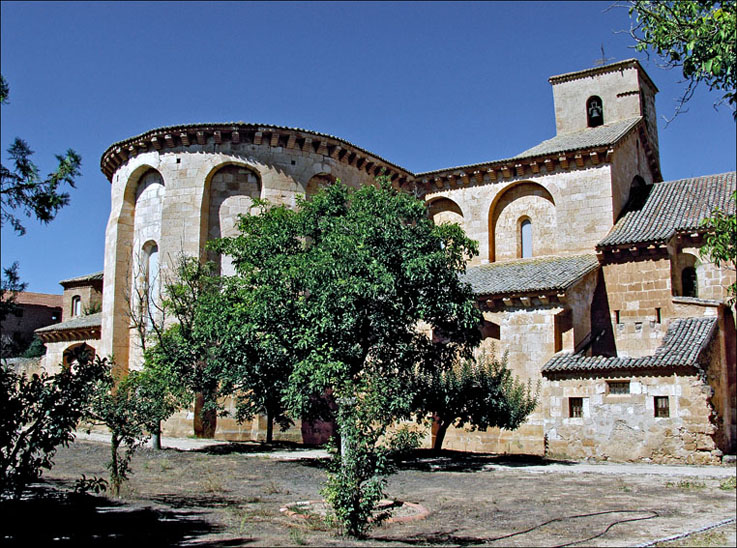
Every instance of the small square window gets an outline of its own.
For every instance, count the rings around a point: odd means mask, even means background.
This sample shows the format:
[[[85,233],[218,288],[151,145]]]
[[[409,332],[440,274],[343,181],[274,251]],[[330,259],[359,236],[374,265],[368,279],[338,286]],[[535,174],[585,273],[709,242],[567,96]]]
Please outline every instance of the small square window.
[[[608,393],[613,395],[617,395],[630,394],[630,381],[607,381],[608,389]]]
[[[669,409],[669,396],[654,396],[654,416],[657,418],[666,418],[670,416]]]
[[[574,418],[579,418],[583,417],[583,398],[579,397],[573,397],[569,399],[569,417]]]

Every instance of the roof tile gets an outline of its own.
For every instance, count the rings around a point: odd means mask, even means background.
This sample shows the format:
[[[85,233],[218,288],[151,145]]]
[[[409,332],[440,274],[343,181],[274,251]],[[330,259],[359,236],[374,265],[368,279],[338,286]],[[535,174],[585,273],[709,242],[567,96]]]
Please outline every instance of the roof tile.
[[[716,207],[733,213],[736,205],[730,195],[735,189],[735,172],[683,179],[653,184],[647,200],[641,209],[629,211],[623,215],[604,239],[596,247],[617,246],[645,242],[664,242],[679,231],[690,231],[698,229],[703,219],[710,216]]]
[[[657,348],[653,355],[638,358],[620,357],[587,356],[565,352],[558,353],[542,367],[543,374],[558,373],[575,373],[591,371],[602,371],[650,369],[684,366],[699,367],[702,354],[712,339],[717,327],[717,317],[683,318],[674,320],[669,326],[661,346]]]
[[[469,268],[462,279],[471,284],[475,295],[494,295],[523,293],[535,291],[561,291],[568,288],[585,275],[599,267],[599,263],[595,254],[587,254],[563,257],[553,256],[492,263]]]

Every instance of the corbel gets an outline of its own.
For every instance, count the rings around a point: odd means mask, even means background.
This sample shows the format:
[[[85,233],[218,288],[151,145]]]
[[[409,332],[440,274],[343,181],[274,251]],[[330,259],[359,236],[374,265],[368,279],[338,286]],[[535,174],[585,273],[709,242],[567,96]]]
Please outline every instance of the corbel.
[[[482,184],[484,175],[482,171],[481,170],[477,170],[473,173],[477,184]]]
[[[323,140],[319,142],[319,145],[317,151],[318,156],[319,155],[328,155],[328,149],[327,142]]]
[[[204,131],[197,131],[196,134],[196,138],[197,142],[199,145],[203,145],[206,143],[206,139]]]
[[[594,151],[590,153],[590,155],[591,161],[593,165],[598,165],[599,163],[599,156],[597,151]]]
[[[614,155],[614,150],[613,148],[609,148],[606,152],[606,162],[610,163],[612,161],[613,153]]]
[[[443,188],[444,184],[443,179],[440,177],[435,177],[434,182],[436,187],[440,189]]]
[[[561,303],[565,304],[567,301],[567,295],[564,293],[558,293],[556,296],[557,300]]]
[[[165,134],[165,141],[167,146],[170,147],[174,147],[175,145],[173,137],[171,134]]]
[[[231,133],[231,142],[234,144],[239,144],[240,142],[240,135],[238,130],[233,130]]]
[[[221,131],[217,130],[219,131],[214,131],[213,135],[214,137],[214,142],[217,144],[221,144],[222,142],[222,136]]]
[[[128,148],[128,156],[130,157],[134,157],[136,156],[138,152],[136,148],[132,143]]]
[[[302,146],[302,151],[305,152],[311,151],[312,139],[309,137],[305,137],[305,139]]]
[[[512,298],[508,297],[503,297],[502,300],[504,304],[506,307],[510,307],[513,305],[513,301]]]
[[[576,164],[580,169],[580,167],[584,167],[584,161],[583,157],[581,153],[577,153],[574,155],[574,159]]]
[[[456,186],[456,177],[452,174],[448,174],[447,177],[448,184],[450,188],[455,188]]]
[[[531,171],[535,174],[538,174],[540,170],[540,167],[537,161],[532,161],[530,164]]]
[[[565,155],[558,157],[558,161],[562,168],[564,169],[568,169],[568,159]]]
[[[549,296],[547,295],[540,295],[538,297],[542,305],[548,305],[550,302]]]
[[[179,136],[184,146],[189,146],[190,144],[189,137],[187,133],[186,132],[182,132]]]
[[[520,177],[523,176],[525,172],[525,168],[524,164],[520,163],[515,165],[515,169],[516,175]]]
[[[521,302],[524,307],[530,307],[531,305],[531,300],[529,296],[523,296],[519,298]]]
[[[296,140],[296,136],[294,133],[290,133],[287,142],[286,147],[289,149],[293,149],[295,145]]]
[[[370,175],[371,173],[371,168],[375,165],[374,162],[370,161],[367,159],[363,166],[363,168],[366,172],[366,173]]]
[[[490,181],[494,182],[495,181],[497,180],[497,172],[492,168],[487,169],[487,171]]]
[[[280,134],[277,132],[272,132],[271,134],[270,143],[270,147],[277,147],[279,142]]]
[[[152,137],[151,142],[151,143],[155,150],[161,150],[162,146],[161,141],[157,138],[159,137]]]
[[[511,171],[508,165],[504,165],[506,166],[502,166],[501,170],[504,178],[508,178],[511,177]]]
[[[339,156],[341,151],[343,150],[341,146],[337,145],[332,148],[332,149],[329,154],[330,157],[337,160]]]
[[[554,171],[555,167],[555,160],[551,158],[548,158],[544,160],[544,164],[547,172],[551,173]]]
[[[489,309],[493,309],[495,304],[495,300],[493,299],[487,299],[485,302],[487,308]]]

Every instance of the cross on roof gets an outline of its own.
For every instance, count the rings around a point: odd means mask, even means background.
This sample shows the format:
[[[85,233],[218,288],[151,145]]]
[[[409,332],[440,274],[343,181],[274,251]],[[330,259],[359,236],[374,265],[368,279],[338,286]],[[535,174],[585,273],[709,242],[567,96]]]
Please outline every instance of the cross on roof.
[[[606,64],[610,61],[614,60],[614,58],[607,58],[605,54],[604,48],[602,43],[601,48],[601,58],[599,59],[594,60],[594,65],[597,66],[602,66]]]

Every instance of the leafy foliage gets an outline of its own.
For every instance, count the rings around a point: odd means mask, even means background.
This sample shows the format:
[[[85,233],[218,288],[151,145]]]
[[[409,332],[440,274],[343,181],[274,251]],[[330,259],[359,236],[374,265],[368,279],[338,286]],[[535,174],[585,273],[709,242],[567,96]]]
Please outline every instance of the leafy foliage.
[[[0,321],[4,321],[9,314],[17,312],[19,308],[15,302],[16,295],[20,292],[24,291],[27,285],[26,283],[20,281],[18,272],[19,264],[15,262],[9,267],[3,269],[3,277],[0,283]]]
[[[468,257],[477,253],[477,247],[457,225],[433,225],[422,202],[392,189],[388,180],[380,177],[377,184],[352,191],[339,182],[326,188],[293,210],[260,202],[260,215],[242,218],[239,237],[223,239],[214,249],[231,256],[240,282],[242,313],[238,321],[238,343],[242,345],[241,369],[233,369],[247,387],[263,370],[276,372],[289,383],[274,384],[292,416],[314,416],[316,402],[332,401],[337,410],[340,453],[336,454],[326,494],[345,532],[355,536],[366,534],[367,520],[383,492],[386,448],[381,445],[388,425],[412,412],[412,377],[415,366],[428,368],[459,355],[469,357],[479,340],[480,313],[475,307],[470,286],[459,281]],[[432,329],[443,333],[443,344],[435,344],[429,334]],[[264,349],[271,352],[263,362]]]
[[[74,438],[74,431],[78,422],[86,412],[87,406],[93,395],[95,383],[101,376],[107,364],[99,359],[93,363],[89,355],[79,351],[73,357],[76,361],[73,367],[63,369],[55,375],[42,374],[29,377],[15,372],[6,364],[0,365],[0,495],[7,497],[19,498],[26,485],[39,477],[43,469],[50,469],[53,465],[53,457],[58,445],[67,446]]]
[[[382,429],[374,427],[369,405],[341,405],[338,421],[341,426],[341,435],[344,440],[351,440],[347,447],[334,447],[329,465],[326,484],[321,492],[332,508],[333,518],[344,534],[359,538],[365,537],[370,524],[378,525],[389,517],[386,513],[376,512],[377,505],[384,497],[387,475],[393,472],[389,448],[379,444]]]
[[[635,0],[630,3],[630,15],[635,15],[636,23],[630,32],[637,42],[636,51],[646,51],[651,49],[661,57],[669,68],[680,67],[688,86],[676,110],[677,115],[692,96],[698,84],[703,82],[712,90],[725,92],[721,100],[729,104],[736,118],[735,106],[737,102],[737,54],[735,50],[737,42],[737,4],[734,0],[722,1],[696,1],[692,0],[682,1]]]
[[[492,355],[484,353],[479,357],[478,361],[467,359],[447,367],[439,367],[430,371],[418,371],[416,381],[416,395],[415,406],[419,416],[433,415],[438,427],[434,446],[434,450],[440,450],[448,427],[452,425],[459,427],[470,425],[472,429],[484,431],[490,427],[514,429],[520,426],[537,405],[537,394],[533,394],[531,385],[519,382],[507,367],[507,359],[506,355],[499,361]]]
[[[204,399],[203,418],[207,429],[214,424],[217,401],[225,364],[218,357],[217,329],[220,322],[216,314],[212,314],[213,308],[212,302],[220,293],[220,279],[214,275],[214,263],[201,263],[197,258],[181,256],[177,260],[176,276],[166,283],[165,298],[162,304],[164,310],[176,319],[177,323],[159,334],[154,346],[147,347],[144,353],[144,374],[149,379],[146,388],[154,393],[158,392],[164,403],[159,412],[151,415],[165,419],[192,394],[201,394]]]
[[[734,211],[734,205],[737,201],[737,191],[733,191],[732,196],[732,213],[725,212],[719,209],[714,210],[711,217],[704,219],[701,225],[708,228],[704,245],[700,251],[702,258],[708,258],[718,266],[724,264],[733,271],[737,270],[737,216]],[[737,281],[729,286],[728,291],[731,296],[731,305],[737,298]]]
[[[28,358],[35,358],[40,357],[46,354],[46,348],[44,343],[38,337],[34,337],[34,338],[29,346],[25,351],[21,357]]]
[[[53,220],[58,210],[69,203],[69,193],[60,191],[63,184],[75,187],[75,178],[80,175],[81,157],[70,148],[64,155],[55,155],[59,165],[56,170],[42,179],[36,165],[29,159],[34,153],[24,139],[16,138],[7,151],[13,165],[12,170],[0,164],[0,226],[8,222],[19,235],[25,234],[25,228],[15,213],[19,210],[29,217],[34,217],[45,224]],[[9,87],[7,81],[0,75],[0,104],[8,103]]]
[[[116,373],[113,363],[109,368],[105,362],[102,376],[97,382],[87,411],[84,418],[88,423],[107,426],[111,434],[111,458],[107,465],[110,472],[110,488],[115,497],[119,495],[121,485],[127,478],[130,471],[130,462],[136,449],[147,441],[148,437],[146,429],[151,420],[149,413],[152,400],[140,393],[141,378],[133,372],[125,377]]]

